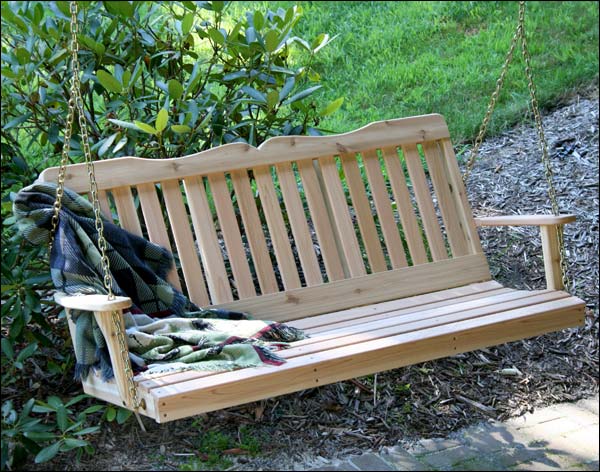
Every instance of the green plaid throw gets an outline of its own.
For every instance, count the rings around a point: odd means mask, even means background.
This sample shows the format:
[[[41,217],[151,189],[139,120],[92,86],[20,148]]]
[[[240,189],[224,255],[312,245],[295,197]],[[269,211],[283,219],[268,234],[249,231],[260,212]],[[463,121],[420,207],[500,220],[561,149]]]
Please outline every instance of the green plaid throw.
[[[134,370],[149,374],[187,370],[209,370],[218,371],[269,364],[278,366],[285,361],[275,353],[290,343],[305,337],[301,331],[281,323],[253,319],[247,314],[223,310],[199,308],[165,281],[166,274],[174,263],[170,252],[109,222],[104,219],[104,232],[115,294],[130,297],[135,305],[124,316],[128,345]],[[92,205],[87,199],[70,190],[65,189],[58,227],[50,256],[51,277],[58,290],[71,294],[107,293],[102,281],[103,276]],[[29,243],[49,245],[56,183],[35,183],[13,196],[13,209],[20,233]],[[104,378],[109,379],[113,374],[105,341],[92,313],[72,309],[71,316],[76,326],[75,348],[77,360],[75,378],[85,377],[92,367],[100,368]]]

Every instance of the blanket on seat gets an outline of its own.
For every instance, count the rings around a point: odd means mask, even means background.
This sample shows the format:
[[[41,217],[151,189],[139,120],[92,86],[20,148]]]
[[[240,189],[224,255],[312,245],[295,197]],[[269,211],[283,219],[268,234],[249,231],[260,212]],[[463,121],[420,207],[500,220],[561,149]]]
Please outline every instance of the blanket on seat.
[[[285,361],[275,353],[291,342],[305,338],[302,331],[281,323],[257,320],[244,313],[213,309],[202,309],[194,304],[165,280],[167,272],[174,265],[170,251],[128,232],[104,219],[104,233],[113,281],[113,294],[132,298],[134,306],[124,316],[128,346],[134,371],[148,374],[187,370],[207,370],[218,371],[269,364],[279,365]],[[54,242],[50,256],[50,269],[53,282],[57,289],[68,294],[108,293],[103,284],[103,273],[92,204],[85,198],[70,190],[65,189]],[[19,233],[33,245],[49,245],[56,183],[35,183],[13,196],[13,211],[18,223]],[[113,374],[106,343],[92,313],[71,309],[71,315],[76,327],[75,347],[77,360],[75,378],[86,377],[92,367],[100,368],[105,379],[111,378]]]

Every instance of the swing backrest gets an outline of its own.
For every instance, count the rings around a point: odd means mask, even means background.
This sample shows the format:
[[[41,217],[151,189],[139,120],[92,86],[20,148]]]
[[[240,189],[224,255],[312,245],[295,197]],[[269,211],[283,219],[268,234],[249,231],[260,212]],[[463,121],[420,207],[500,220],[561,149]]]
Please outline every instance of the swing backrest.
[[[265,319],[286,320],[483,281],[491,279],[468,202],[445,120],[439,114],[376,122],[350,133],[328,136],[288,136],[271,138],[257,148],[243,143],[229,144],[180,158],[155,160],[127,157],[95,162],[95,171],[103,215],[127,229],[173,251],[179,268],[170,275],[168,280],[201,306],[215,305],[250,312]],[[82,194],[88,191],[88,174],[82,163],[67,168],[66,186]],[[40,175],[42,181],[57,181],[57,168],[48,169]]]

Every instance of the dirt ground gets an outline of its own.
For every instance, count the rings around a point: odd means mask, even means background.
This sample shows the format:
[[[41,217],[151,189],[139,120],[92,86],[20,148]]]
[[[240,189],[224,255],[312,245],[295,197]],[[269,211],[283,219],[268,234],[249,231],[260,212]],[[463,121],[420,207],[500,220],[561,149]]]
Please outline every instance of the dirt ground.
[[[309,468],[319,456],[331,459],[428,437],[443,437],[460,428],[487,418],[502,420],[554,403],[575,400],[598,393],[598,88],[594,87],[569,97],[562,105],[544,115],[544,124],[554,171],[554,180],[562,212],[577,214],[578,222],[567,227],[565,235],[573,293],[588,302],[588,318],[585,326],[361,378],[211,413],[186,420],[160,425],[145,420],[148,433],[142,433],[133,418],[122,426],[112,422],[93,438],[96,454],[77,462],[59,458],[43,467],[64,470],[286,470]],[[535,128],[524,124],[485,142],[481,150],[481,159],[470,178],[468,191],[475,215],[550,213],[545,178],[538,151]],[[544,274],[539,233],[536,228],[483,229],[479,232],[495,278],[503,284],[517,288],[538,289],[544,287]]]

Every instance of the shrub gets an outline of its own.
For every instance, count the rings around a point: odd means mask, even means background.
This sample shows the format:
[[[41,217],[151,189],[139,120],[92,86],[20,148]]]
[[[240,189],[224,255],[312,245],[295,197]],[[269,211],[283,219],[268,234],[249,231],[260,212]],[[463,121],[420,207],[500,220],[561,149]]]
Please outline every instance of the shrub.
[[[168,158],[192,153],[225,143],[240,142],[258,145],[273,135],[319,133],[319,119],[339,109],[342,99],[318,106],[312,94],[321,87],[321,77],[311,66],[314,57],[331,39],[324,33],[309,41],[294,35],[294,28],[303,14],[299,7],[264,12],[252,10],[239,19],[228,18],[226,2],[127,2],[108,1],[102,2],[79,2],[79,32],[82,94],[87,124],[96,159],[132,155],[149,158]],[[70,14],[68,2],[2,2],[1,123],[2,168],[2,334],[3,394],[8,388],[15,401],[3,404],[2,469],[23,463],[28,455],[35,455],[38,461],[50,460],[55,454],[73,449],[92,451],[81,436],[86,418],[71,410],[77,402],[50,396],[47,402],[28,400],[35,369],[41,368],[55,379],[35,391],[55,387],[71,372],[72,356],[61,351],[69,348],[68,335],[47,320],[57,321],[58,308],[44,297],[52,291],[43,249],[25,246],[16,233],[8,194],[33,182],[42,168],[57,164],[62,147],[70,82]],[[83,158],[76,128],[69,158],[75,163]],[[103,419],[125,421],[128,415],[107,409]],[[51,413],[42,418],[33,416],[42,412]],[[49,356],[44,350],[54,349]]]

